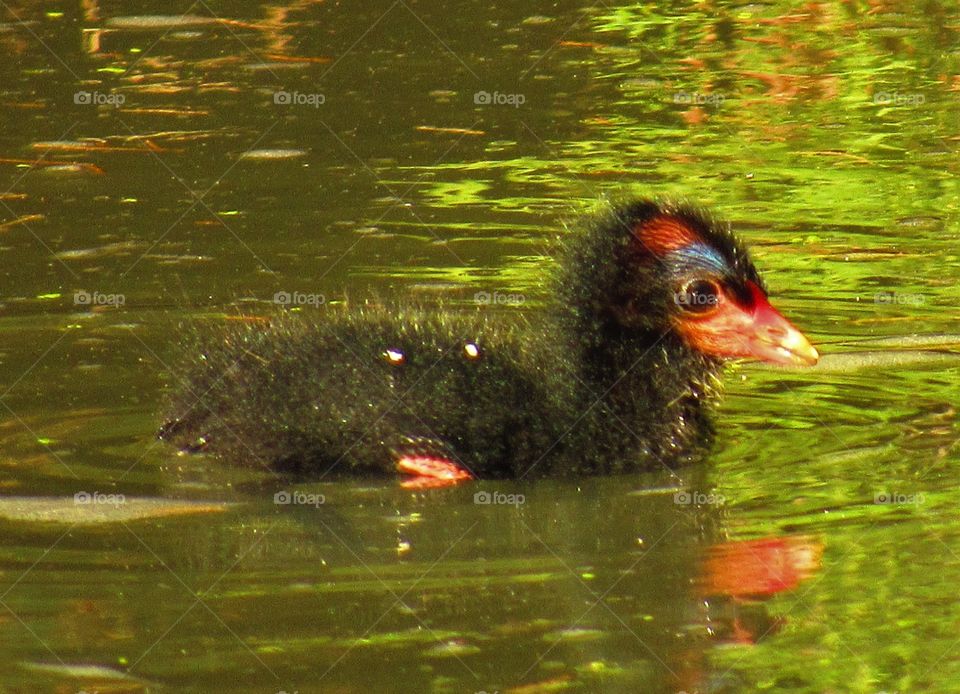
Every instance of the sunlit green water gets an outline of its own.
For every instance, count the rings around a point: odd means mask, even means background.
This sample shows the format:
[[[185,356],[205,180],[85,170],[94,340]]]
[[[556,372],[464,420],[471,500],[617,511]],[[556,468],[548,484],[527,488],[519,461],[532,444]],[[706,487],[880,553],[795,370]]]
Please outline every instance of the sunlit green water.
[[[960,576],[956,361],[913,358],[851,370],[775,371],[745,364],[729,373],[715,455],[706,469],[643,477],[475,486],[415,495],[388,484],[337,483],[297,488],[324,497],[320,506],[273,504],[285,484],[179,457],[152,439],[182,320],[217,325],[238,301],[250,312],[272,310],[276,292],[303,292],[330,302],[413,297],[474,307],[478,291],[505,298],[498,311],[537,310],[554,239],[602,196],[679,195],[710,205],[748,240],[778,304],[829,355],[894,350],[906,335],[958,332],[958,15],[951,5],[673,3],[669,8],[550,3],[516,9],[479,4],[385,3],[355,6],[308,2],[288,5],[176,4],[5,5],[1,21],[0,178],[2,492],[9,497],[63,497],[64,522],[39,521],[27,502],[5,521],[0,554],[0,691],[553,691],[960,691],[954,590]],[[704,593],[700,578],[715,546],[765,538],[823,549],[804,581],[756,599]],[[230,502],[220,513],[103,521],[73,495],[93,493]],[[477,491],[524,495],[521,506],[475,504]],[[675,504],[684,488],[724,503]],[[753,638],[731,635],[738,613]]]

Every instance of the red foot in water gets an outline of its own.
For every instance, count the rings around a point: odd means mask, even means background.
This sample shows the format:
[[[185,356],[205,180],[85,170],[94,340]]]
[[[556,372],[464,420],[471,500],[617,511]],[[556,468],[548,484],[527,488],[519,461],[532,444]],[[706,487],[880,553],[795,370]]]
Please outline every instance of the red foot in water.
[[[448,459],[418,455],[400,456],[396,463],[398,471],[415,476],[402,482],[401,486],[406,489],[427,489],[453,486],[465,481],[474,479],[473,475],[458,464]]]
[[[452,486],[474,478],[473,474],[462,465],[454,460],[455,456],[443,442],[428,438],[406,438],[402,445],[391,450],[396,462],[396,467],[399,472],[414,476],[401,482],[402,487],[408,489],[428,489]]]

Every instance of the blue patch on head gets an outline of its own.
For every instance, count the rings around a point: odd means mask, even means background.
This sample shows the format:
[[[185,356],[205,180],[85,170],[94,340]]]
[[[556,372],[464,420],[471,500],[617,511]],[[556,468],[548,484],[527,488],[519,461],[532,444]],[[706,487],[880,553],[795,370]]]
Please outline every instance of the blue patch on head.
[[[713,247],[703,243],[694,243],[672,251],[666,255],[664,260],[667,264],[683,271],[705,270],[710,274],[718,276],[724,276],[730,273],[731,269],[725,258]]]

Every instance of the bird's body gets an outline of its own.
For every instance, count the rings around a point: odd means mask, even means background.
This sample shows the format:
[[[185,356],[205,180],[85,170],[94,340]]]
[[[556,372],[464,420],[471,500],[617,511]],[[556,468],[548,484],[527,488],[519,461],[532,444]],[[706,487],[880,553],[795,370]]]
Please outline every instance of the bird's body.
[[[644,202],[613,209],[568,240],[553,287],[551,306],[536,320],[491,315],[481,309],[455,311],[375,308],[328,310],[313,320],[285,314],[268,321],[242,322],[189,350],[182,386],[172,393],[169,418],[159,435],[186,450],[203,450],[226,460],[319,477],[339,473],[403,472],[428,485],[472,478],[604,473],[676,466],[699,456],[710,439],[709,409],[724,357],[753,355],[773,361],[808,362],[816,359],[816,351],[767,303],[754,266],[730,235],[690,208]],[[751,329],[763,338],[751,342]]]

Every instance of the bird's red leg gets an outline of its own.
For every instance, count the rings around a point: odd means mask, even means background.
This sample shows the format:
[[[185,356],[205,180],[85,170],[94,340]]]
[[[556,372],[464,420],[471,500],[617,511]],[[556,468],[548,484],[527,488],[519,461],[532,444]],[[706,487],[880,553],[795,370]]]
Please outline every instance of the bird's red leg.
[[[391,449],[398,472],[412,476],[400,483],[404,489],[428,489],[452,486],[474,478],[473,474],[457,461],[443,443],[430,439],[406,439],[402,445]]]

